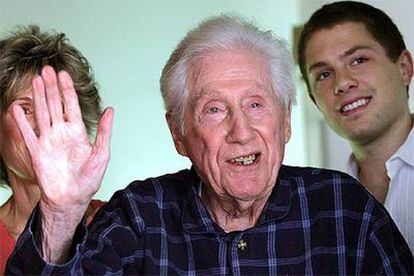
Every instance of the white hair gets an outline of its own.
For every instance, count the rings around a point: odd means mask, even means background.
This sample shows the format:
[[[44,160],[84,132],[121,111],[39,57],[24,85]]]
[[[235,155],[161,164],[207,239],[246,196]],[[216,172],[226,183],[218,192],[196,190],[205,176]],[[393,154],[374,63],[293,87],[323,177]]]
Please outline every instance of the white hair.
[[[277,98],[285,109],[296,102],[296,95],[293,78],[293,60],[286,42],[282,39],[275,37],[271,31],[262,31],[252,23],[243,18],[233,15],[222,15],[206,19],[194,29],[190,30],[184,38],[175,49],[164,67],[160,81],[161,90],[166,110],[172,117],[175,127],[178,127],[181,134],[185,134],[184,118],[183,118],[189,94],[189,87],[190,65],[196,60],[200,59],[210,53],[219,49],[232,50],[246,49],[264,57],[268,62],[270,71],[272,86]]]

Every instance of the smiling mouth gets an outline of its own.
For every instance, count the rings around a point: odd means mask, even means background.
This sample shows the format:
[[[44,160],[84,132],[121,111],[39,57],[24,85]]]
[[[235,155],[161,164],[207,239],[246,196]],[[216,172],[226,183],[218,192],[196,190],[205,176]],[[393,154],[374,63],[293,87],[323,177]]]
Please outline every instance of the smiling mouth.
[[[254,164],[257,161],[259,154],[249,154],[251,155],[242,156],[231,159],[230,162],[234,164],[242,166],[246,166]]]
[[[352,111],[360,107],[365,106],[371,101],[371,97],[366,97],[368,98],[362,98],[345,105],[341,107],[340,112],[343,113],[347,113]]]

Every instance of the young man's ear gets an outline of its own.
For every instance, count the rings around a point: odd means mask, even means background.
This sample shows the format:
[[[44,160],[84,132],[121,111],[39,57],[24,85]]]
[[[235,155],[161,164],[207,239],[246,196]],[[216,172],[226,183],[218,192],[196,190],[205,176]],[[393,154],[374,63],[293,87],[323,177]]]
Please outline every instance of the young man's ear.
[[[188,156],[187,153],[184,141],[183,135],[181,132],[181,126],[177,126],[175,121],[173,120],[172,116],[171,111],[168,111],[165,116],[168,126],[174,142],[175,147],[178,153],[183,156]]]
[[[398,61],[398,64],[404,85],[407,86],[410,84],[413,74],[413,60],[411,55],[409,51],[408,50],[404,50],[401,55]]]

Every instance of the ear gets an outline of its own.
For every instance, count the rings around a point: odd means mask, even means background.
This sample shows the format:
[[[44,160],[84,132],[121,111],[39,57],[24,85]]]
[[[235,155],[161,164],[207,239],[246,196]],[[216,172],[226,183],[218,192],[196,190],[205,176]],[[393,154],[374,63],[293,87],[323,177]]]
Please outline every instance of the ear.
[[[285,111],[284,118],[284,132],[285,144],[290,140],[291,134],[291,103],[289,103],[289,104]]]
[[[175,147],[178,153],[183,156],[187,156],[188,157],[184,141],[184,138],[181,132],[180,127],[181,126],[177,126],[170,111],[165,114],[167,124],[168,122],[169,129],[173,139]]]
[[[413,60],[411,55],[409,51],[408,50],[404,50],[400,56],[398,63],[399,68],[402,78],[404,85],[407,86],[410,84],[413,74]]]

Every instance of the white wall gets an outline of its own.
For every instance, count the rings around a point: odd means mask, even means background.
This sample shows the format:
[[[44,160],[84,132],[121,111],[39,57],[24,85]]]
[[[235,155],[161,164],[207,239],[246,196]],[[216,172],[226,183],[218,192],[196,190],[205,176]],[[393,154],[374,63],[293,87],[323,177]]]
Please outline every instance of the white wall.
[[[160,95],[158,81],[163,66],[174,47],[187,31],[203,18],[223,12],[234,11],[250,18],[255,18],[257,23],[265,29],[271,29],[283,38],[290,39],[292,26],[299,22],[299,1],[249,0],[208,0],[100,1],[10,1],[0,0],[0,34],[3,36],[17,24],[37,23],[45,30],[53,28],[66,33],[70,40],[88,59],[91,63],[98,81],[104,104],[115,107],[115,117],[111,161],[102,186],[96,197],[108,200],[114,190],[121,189],[134,179],[141,179],[179,170],[190,166],[188,160],[178,155],[175,151],[164,117],[163,103]],[[290,164],[302,165],[306,163],[306,152],[304,146],[302,108],[294,108],[293,113],[293,136],[288,146],[285,161]],[[0,189],[0,203],[7,195],[5,189]]]

